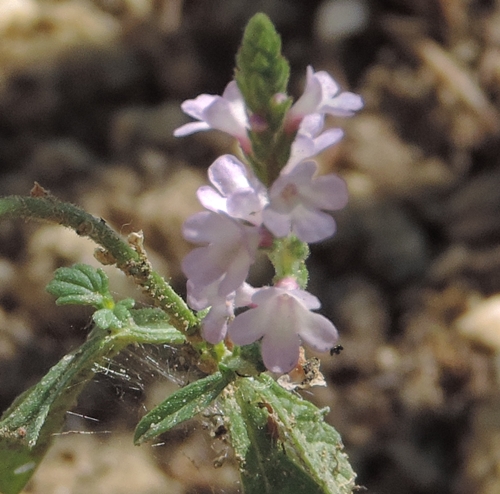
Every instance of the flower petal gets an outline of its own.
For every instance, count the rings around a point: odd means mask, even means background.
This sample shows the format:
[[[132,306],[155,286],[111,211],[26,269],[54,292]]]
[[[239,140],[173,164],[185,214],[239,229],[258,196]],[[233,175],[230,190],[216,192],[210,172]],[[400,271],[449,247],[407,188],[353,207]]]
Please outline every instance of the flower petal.
[[[200,203],[207,209],[215,212],[220,211],[227,212],[227,200],[218,193],[210,186],[200,186],[197,191],[197,196]]]
[[[338,332],[334,325],[325,317],[319,314],[310,313],[307,323],[302,326],[299,335],[303,342],[308,346],[320,352],[326,352],[335,345],[338,339]]]
[[[306,84],[303,93],[299,98],[292,106],[289,112],[289,118],[294,118],[298,117],[302,118],[305,114],[315,113],[317,109],[322,102],[323,98],[323,89],[321,85],[321,82],[314,72],[311,66],[307,66],[307,75]]]
[[[255,293],[258,290],[245,282],[236,290],[234,303],[236,307],[243,307],[251,305],[252,301],[252,297]]]
[[[336,230],[336,224],[334,220],[330,215],[318,210],[310,210],[302,206],[300,206],[294,209],[292,219],[292,231],[302,242],[311,243],[318,242],[332,236]]]
[[[212,306],[210,310],[203,320],[202,325],[202,335],[205,340],[213,344],[217,344],[225,338],[227,332],[228,320],[232,315],[232,309],[230,306],[230,301]]]
[[[181,264],[182,269],[185,275],[197,285],[204,286],[211,284],[222,276],[223,272],[220,266],[214,261],[219,261],[216,257],[216,252],[208,247],[201,247],[193,250],[185,256]]]
[[[220,130],[236,137],[240,140],[248,140],[247,132],[248,122],[245,114],[243,118],[237,106],[218,96],[217,99],[203,112],[204,120],[209,124],[211,128]]]
[[[343,117],[346,116],[352,116],[354,113],[362,108],[364,104],[363,99],[357,94],[350,92],[344,92],[327,102],[322,106],[321,110],[330,115]]]
[[[248,275],[250,267],[254,260],[254,258],[241,251],[227,264],[225,274],[219,286],[218,294],[222,296],[226,295],[236,290],[244,282]]]
[[[193,243],[209,243],[214,240],[213,231],[218,220],[208,211],[202,211],[191,216],[186,219],[183,225],[182,230],[183,237],[187,240]]]
[[[305,135],[309,137],[315,137],[320,133],[323,128],[325,119],[325,115],[321,113],[313,113],[306,115],[302,120],[298,132],[301,135]]]
[[[247,133],[247,128],[249,127],[244,100],[239,90],[235,81],[231,81],[227,86],[222,96],[203,94],[194,99],[184,101],[181,106],[182,110],[190,116],[201,121],[184,125],[174,131],[174,136],[184,136],[199,131],[213,129],[221,130],[235,137],[239,140],[242,147],[246,150],[250,150],[250,142]]]
[[[190,99],[185,101],[181,104],[181,108],[183,112],[190,116],[199,120],[204,120],[203,115],[204,112],[219,96],[204,94],[202,94],[194,99]]]
[[[291,216],[288,214],[279,212],[275,209],[267,208],[263,211],[263,222],[267,229],[276,237],[281,238],[286,236],[290,233],[291,229]]]
[[[176,137],[181,137],[189,135],[201,131],[205,131],[211,128],[207,123],[203,122],[190,122],[174,130],[173,135]]]
[[[300,349],[300,339],[297,334],[290,334],[290,332],[277,331],[273,331],[265,334],[262,341],[262,357],[266,368],[273,372],[282,374],[290,371],[298,364]]]
[[[309,310],[313,310],[318,309],[322,306],[318,298],[307,291],[298,289],[290,290],[290,294]]]
[[[254,189],[248,189],[241,190],[236,192],[229,197],[227,201],[227,209],[229,214],[233,217],[245,220],[255,225],[260,225],[262,222],[262,215],[263,203],[262,198],[257,195]]]
[[[249,187],[249,183],[245,166],[234,156],[227,154],[217,158],[209,168],[208,171],[208,176],[210,181],[218,190],[222,195],[226,197],[240,189]]]
[[[265,333],[267,328],[265,324],[261,324],[261,314],[258,308],[254,308],[247,311],[236,316],[236,318],[229,324],[228,329],[229,335],[233,342],[238,345],[248,345],[260,339]]]
[[[330,211],[341,209],[346,206],[348,199],[348,190],[345,181],[340,177],[334,174],[329,174],[317,177],[311,182],[310,186],[302,188],[300,192],[305,204],[309,206]]]

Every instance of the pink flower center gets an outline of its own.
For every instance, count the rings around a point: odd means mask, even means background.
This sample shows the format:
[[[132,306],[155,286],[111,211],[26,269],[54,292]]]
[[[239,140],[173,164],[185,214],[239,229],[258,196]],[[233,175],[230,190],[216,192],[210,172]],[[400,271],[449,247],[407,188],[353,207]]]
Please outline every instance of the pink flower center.
[[[283,189],[281,193],[281,196],[283,200],[289,203],[290,203],[294,202],[297,198],[298,194],[298,189],[296,185],[292,183],[288,183]]]
[[[276,287],[281,288],[288,290],[295,290],[299,289],[299,286],[295,278],[289,276],[282,279],[278,281],[275,285]]]

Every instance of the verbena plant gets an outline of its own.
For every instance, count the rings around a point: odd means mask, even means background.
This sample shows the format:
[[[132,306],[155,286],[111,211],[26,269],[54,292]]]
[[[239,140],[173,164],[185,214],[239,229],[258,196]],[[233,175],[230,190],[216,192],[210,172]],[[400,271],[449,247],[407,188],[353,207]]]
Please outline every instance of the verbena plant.
[[[309,276],[305,265],[309,243],[321,241],[335,233],[335,223],[329,212],[344,207],[348,199],[345,181],[333,174],[317,176],[317,163],[310,158],[342,139],[340,128],[323,130],[325,115],[350,116],[363,105],[360,96],[342,91],[328,74],[308,67],[304,94],[295,102],[286,94],[290,67],[281,53],[281,41],[268,17],[259,13],[248,23],[239,52],[234,80],[229,83],[222,96],[201,95],[182,104],[183,111],[197,120],[178,128],[174,134],[182,137],[201,130],[218,129],[237,137],[241,150],[240,157],[222,155],[207,170],[212,186],[201,187],[196,195],[206,210],[187,219],[182,230],[185,238],[200,246],[187,255],[182,266],[187,278],[187,304],[150,265],[140,233],[133,233],[125,241],[104,222],[73,205],[59,201],[36,184],[28,197],[15,196],[0,198],[0,216],[51,221],[69,228],[97,242],[96,257],[102,264],[112,264],[129,276],[152,300],[156,308],[136,309],[134,299],[113,300],[104,271],[82,264],[59,268],[47,288],[59,305],[76,304],[94,306],[93,327],[83,346],[63,357],[39,383],[19,396],[3,415],[0,424],[0,493],[16,494],[24,487],[50,447],[52,436],[61,429],[65,414],[101,363],[134,344],[189,346],[190,365],[198,367],[206,376],[179,389],[141,419],[135,431],[135,444],[150,440],[206,409],[216,400],[228,430],[241,473],[241,482],[245,493],[302,494],[326,493],[345,494],[355,490],[355,475],[344,452],[339,434],[323,420],[328,409],[319,409],[299,396],[295,390],[325,384],[316,358],[306,359],[302,344],[324,353],[335,347],[339,334],[329,319],[311,311],[320,308],[319,300],[305,290]],[[266,252],[276,271],[272,286],[255,288],[244,282],[258,251]]]

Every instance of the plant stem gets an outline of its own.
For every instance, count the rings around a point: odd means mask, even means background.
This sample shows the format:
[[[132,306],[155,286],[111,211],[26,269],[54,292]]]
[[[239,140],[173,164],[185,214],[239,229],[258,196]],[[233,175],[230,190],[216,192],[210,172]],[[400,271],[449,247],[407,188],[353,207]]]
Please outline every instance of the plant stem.
[[[78,235],[88,237],[102,247],[104,251],[98,251],[98,259],[105,264],[114,264],[128,276],[132,277],[135,283],[142,287],[143,291],[151,297],[169,316],[169,322],[177,329],[185,333],[194,333],[199,325],[199,321],[195,314],[190,310],[184,301],[160,275],[153,269],[142,247],[142,237],[136,234],[136,242],[125,242],[102,218],[97,218],[74,205],[60,201],[52,196],[45,194],[41,197],[7,196],[0,199],[0,218],[20,217],[22,218],[43,220],[65,226],[74,230]],[[137,238],[141,239],[139,243]]]

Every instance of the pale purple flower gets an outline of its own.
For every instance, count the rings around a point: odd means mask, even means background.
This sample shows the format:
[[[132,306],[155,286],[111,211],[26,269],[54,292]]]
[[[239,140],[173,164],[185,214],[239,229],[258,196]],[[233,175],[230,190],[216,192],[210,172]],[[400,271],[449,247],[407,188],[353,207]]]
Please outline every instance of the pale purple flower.
[[[363,102],[360,96],[350,92],[341,92],[339,86],[327,72],[323,71],[314,72],[313,67],[307,66],[306,85],[303,93],[290,109],[287,115],[287,127],[293,129],[297,129],[304,116],[317,113],[324,117],[325,113],[335,116],[350,116],[363,107]]]
[[[318,113],[314,113],[304,117],[300,124],[298,132],[292,144],[290,157],[282,172],[288,172],[300,162],[317,155],[324,150],[340,141],[343,136],[343,131],[339,128],[332,128],[322,132],[324,121],[324,115]]]
[[[186,124],[178,128],[174,132],[174,136],[179,137],[189,135],[196,132],[212,129],[220,130],[229,134],[237,138],[244,151],[248,152],[250,149],[250,142],[247,133],[249,125],[244,99],[234,79],[226,87],[222,95],[223,96],[203,94],[194,99],[184,101],[181,106],[182,109],[185,113],[199,121]]]
[[[229,336],[235,344],[246,345],[254,342],[262,338],[261,348],[263,361],[268,370],[278,373],[287,373],[297,365],[299,357],[299,349],[302,343],[320,352],[325,352],[335,345],[338,335],[336,328],[326,317],[310,311],[320,307],[319,299],[304,290],[289,290],[279,287],[265,287],[256,291],[251,300],[256,306],[239,315],[230,323],[228,328]]]
[[[241,219],[255,225],[260,225],[262,221],[262,213],[264,206],[268,203],[267,190],[257,179],[237,158],[231,155],[222,155],[208,168],[208,177],[215,188],[208,186],[203,186],[198,189],[197,196],[203,206],[212,211],[221,211],[236,219]]]
[[[295,234],[300,240],[309,243],[320,241],[334,234],[336,226],[332,217],[323,211],[331,211],[341,209],[347,204],[348,194],[345,182],[335,174],[331,174],[315,177],[318,165],[313,161],[305,161],[296,165],[288,172],[282,172],[269,191],[270,203],[263,212],[263,223],[275,237],[284,237],[291,233]]]
[[[243,307],[251,304],[251,297],[256,289],[245,283],[234,292],[224,296],[218,294],[220,279],[206,286],[197,286],[191,280],[187,280],[187,299],[189,306],[193,309],[198,311],[210,308],[208,312],[202,320],[202,335],[205,340],[213,344],[217,344],[225,338],[227,331],[228,322],[234,318],[234,309],[237,307]]]
[[[183,234],[186,239],[191,242],[205,245],[190,252],[184,259],[182,263],[182,268],[188,279],[201,288],[219,280],[218,291],[219,296],[225,296],[234,291],[243,284],[248,274],[250,266],[254,261],[260,239],[260,232],[258,227],[250,226],[244,224],[223,213],[215,213],[211,211],[203,211],[188,218],[183,225]]]

